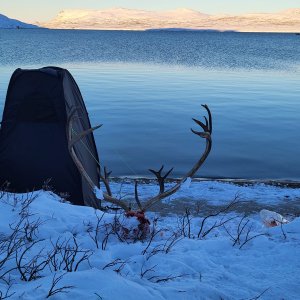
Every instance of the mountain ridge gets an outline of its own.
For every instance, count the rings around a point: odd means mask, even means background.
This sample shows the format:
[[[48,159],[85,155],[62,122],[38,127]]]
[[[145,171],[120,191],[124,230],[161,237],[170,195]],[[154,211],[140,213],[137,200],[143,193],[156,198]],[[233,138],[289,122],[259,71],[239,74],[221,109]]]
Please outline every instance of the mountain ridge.
[[[0,14],[0,29],[25,29],[38,28],[38,26],[20,21],[15,19],[10,18],[2,14]]]
[[[159,28],[178,28],[207,30],[208,29],[223,31],[231,30],[236,31],[267,32],[300,32],[300,8],[295,8],[289,9],[276,13],[250,13],[238,15],[220,14],[222,15],[209,15],[193,9],[183,8],[167,11],[152,11],[122,8],[123,7],[115,7],[100,10],[84,9],[69,9],[59,12],[57,16],[49,22],[41,23],[44,27],[56,29],[88,29],[111,30],[145,30]]]

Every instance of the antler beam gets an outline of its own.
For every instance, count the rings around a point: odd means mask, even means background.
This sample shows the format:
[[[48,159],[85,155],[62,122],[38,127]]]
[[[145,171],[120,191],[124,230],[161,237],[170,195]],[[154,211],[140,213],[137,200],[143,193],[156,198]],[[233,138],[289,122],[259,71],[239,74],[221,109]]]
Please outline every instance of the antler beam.
[[[208,113],[208,119],[204,115],[205,123],[193,118],[194,121],[203,131],[190,130],[195,134],[206,140],[206,146],[204,152],[196,163],[176,185],[165,191],[165,181],[172,171],[173,168],[168,171],[162,176],[163,166],[157,171],[149,169],[156,177],[160,188],[159,193],[155,196],[147,200],[143,206],[138,196],[137,181],[135,183],[135,199],[140,210],[144,212],[156,203],[178,191],[186,179],[193,176],[203,164],[207,158],[212,148],[212,141],[211,137],[212,133],[212,116],[210,110],[207,105],[202,105]],[[72,134],[72,124],[77,108],[71,110],[67,126],[67,133],[69,145],[69,150],[72,157],[81,174],[85,179],[93,190],[96,188],[94,183],[85,170],[81,162],[77,157],[73,147],[75,143],[79,141],[88,134],[101,127],[101,125],[86,130],[78,134],[73,139]],[[101,179],[105,185],[107,193],[103,193],[104,200],[122,208],[126,211],[130,211],[130,207],[123,201],[113,197],[109,184],[109,176],[111,172],[107,172],[106,168],[104,168],[104,176],[100,174]]]
[[[87,182],[93,191],[97,188],[95,184],[86,171],[80,160],[78,158],[74,150],[74,144],[79,141],[88,134],[101,127],[101,125],[91,128],[80,133],[73,138],[72,135],[72,124],[77,110],[77,106],[71,110],[69,117],[67,121],[67,128],[68,146],[70,154],[72,158],[80,173]],[[112,197],[108,179],[110,172],[107,172],[105,167],[105,173],[104,177],[100,174],[101,179],[103,180],[107,190],[107,193],[103,193],[104,200],[118,206],[122,208],[126,211],[130,210],[129,206],[124,202],[116,198]]]
[[[211,151],[212,143],[211,135],[212,133],[212,118],[210,110],[207,105],[202,105],[206,110],[208,114],[208,119],[204,117],[206,122],[204,123],[198,120],[193,118],[194,122],[204,130],[202,132],[191,129],[193,133],[201,137],[206,139],[206,147],[204,152],[200,158],[195,164],[179,182],[174,186],[166,191],[160,192],[162,191],[161,186],[161,180],[163,179],[157,177],[160,187],[160,191],[158,195],[152,198],[148,199],[145,203],[143,207],[143,211],[145,211],[158,202],[164,198],[170,196],[178,191],[186,179],[193,176],[203,164],[206,159]],[[162,171],[161,168],[158,172]],[[163,178],[164,183],[165,178]],[[170,173],[170,171],[166,174]]]

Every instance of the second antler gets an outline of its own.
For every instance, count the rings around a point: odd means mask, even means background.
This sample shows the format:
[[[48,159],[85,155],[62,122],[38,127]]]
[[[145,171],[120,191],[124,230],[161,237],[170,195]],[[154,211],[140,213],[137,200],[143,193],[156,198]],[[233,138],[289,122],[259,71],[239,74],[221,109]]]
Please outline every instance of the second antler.
[[[135,182],[135,200],[141,212],[144,212],[152,206],[163,199],[177,192],[185,181],[189,178],[194,176],[194,175],[202,165],[210,153],[212,145],[212,141],[211,137],[212,133],[212,116],[210,110],[207,105],[202,105],[207,112],[208,118],[204,115],[205,123],[193,118],[194,122],[201,127],[202,131],[198,131],[191,129],[192,132],[197,135],[206,140],[206,146],[204,151],[200,158],[194,165],[178,183],[165,191],[165,181],[169,174],[172,172],[173,168],[168,171],[162,176],[163,166],[157,171],[150,169],[148,170],[156,176],[160,189],[157,195],[148,199],[142,203],[141,202],[138,195],[137,182]],[[73,148],[74,144],[80,140],[85,136],[101,126],[96,126],[81,133],[72,138],[72,122],[75,116],[76,108],[71,112],[68,122],[67,131],[69,146],[69,150],[71,155],[81,174],[89,184],[92,189],[95,190],[95,185],[84,168],[77,156]],[[107,172],[104,168],[104,176],[100,175],[101,180],[103,181],[106,188],[106,193],[103,193],[104,200],[122,208],[127,212],[131,210],[131,207],[124,201],[113,197],[109,184],[109,176],[111,172]]]
[[[192,129],[190,130],[195,134],[206,139],[206,145],[205,150],[198,161],[194,165],[178,183],[174,186],[168,190],[164,191],[164,182],[166,178],[170,173],[172,169],[166,173],[166,175],[162,177],[160,173],[163,169],[163,167],[157,172],[154,173],[157,177],[160,187],[160,191],[156,196],[151,198],[146,201],[143,207],[144,212],[146,210],[164,198],[170,196],[178,191],[182,185],[188,178],[193,176],[198,170],[202,165],[208,156],[211,150],[212,144],[211,133],[212,135],[212,118],[211,113],[207,105],[202,105],[206,110],[208,114],[208,120],[205,116],[205,124],[198,120],[193,118],[194,122],[200,126],[204,131],[196,131]]]

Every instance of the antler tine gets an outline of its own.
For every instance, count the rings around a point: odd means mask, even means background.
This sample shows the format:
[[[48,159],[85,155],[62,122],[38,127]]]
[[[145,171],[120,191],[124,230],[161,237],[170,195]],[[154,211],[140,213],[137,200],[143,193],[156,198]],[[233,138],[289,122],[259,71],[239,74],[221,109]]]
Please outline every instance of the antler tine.
[[[73,147],[74,144],[90,133],[94,131],[102,126],[102,124],[101,124],[94,127],[88,129],[80,133],[76,133],[76,135],[73,139],[72,136],[72,132],[69,133],[71,134],[70,136],[68,131],[69,144],[69,147]],[[71,126],[71,128],[69,128],[70,126],[68,125],[72,124],[74,118],[76,117],[75,114],[79,109],[79,107],[78,106],[74,106],[70,111],[67,121],[67,129],[73,130]]]
[[[166,179],[173,170],[174,168],[173,167],[165,174],[164,179]]]
[[[100,125],[98,125],[94,127],[88,129],[78,134],[70,141],[69,146],[70,147],[74,147],[72,146],[80,140],[84,138],[85,136],[98,129],[103,126],[102,125],[101,123]]]
[[[165,188],[164,183],[165,185],[165,180],[172,171],[173,169],[172,167],[163,177],[161,174],[162,170],[163,172],[164,166],[163,164],[162,166],[158,171],[152,170],[154,169],[149,169],[149,171],[153,173],[157,178],[158,184],[159,182],[160,189],[159,194],[163,193]]]
[[[139,181],[135,180],[135,199],[138,206],[141,211],[143,210],[143,208],[139,199],[138,192],[138,182]]]
[[[80,160],[78,158],[74,150],[74,139],[72,142],[72,124],[76,111],[79,108],[75,107],[70,111],[70,114],[67,121],[67,130],[68,146],[70,154],[72,158],[80,173],[87,182],[92,190],[94,192],[97,187],[86,171]],[[113,197],[112,197],[108,182],[107,181],[103,176],[100,176],[103,181],[104,178],[104,181],[106,188],[108,187],[107,193],[103,193],[104,200],[118,206],[122,208],[126,211],[130,210],[129,206],[124,202],[120,200]],[[93,131],[94,130],[90,130],[87,134]],[[77,142],[79,139],[75,141]],[[83,137],[82,135],[81,138]]]
[[[211,113],[207,105],[202,105],[208,113],[208,121],[206,117],[207,126],[198,120],[193,119],[205,132],[198,132],[192,129],[190,130],[197,135],[198,135],[206,140],[206,146],[204,152],[199,159],[194,165],[180,181],[174,186],[166,191],[161,192],[156,196],[147,200],[145,204],[143,209],[144,211],[156,203],[165,198],[173,194],[180,189],[183,182],[188,178],[193,176],[198,170],[202,165],[208,156],[211,150],[212,144],[211,134],[212,130],[212,118]],[[160,191],[162,190],[161,185],[161,181],[160,177],[161,175],[159,171],[149,170],[157,177],[160,184]]]
[[[109,171],[108,173],[106,166],[104,166],[104,173],[105,179],[108,179],[112,172],[113,171]]]
[[[192,129],[191,130],[192,132],[197,135],[203,138],[210,138],[210,134],[207,132],[199,132]]]
[[[209,123],[207,117],[205,116],[203,116],[205,120],[206,125],[208,128]]]
[[[206,118],[206,125],[205,125],[200,121],[194,118],[191,119],[197,124],[206,132],[209,130],[207,120]]]
[[[100,177],[102,181],[103,181],[107,192],[109,196],[112,196],[111,187],[110,189],[109,181],[109,177],[112,172],[110,172],[112,171],[108,172],[105,166],[104,169],[104,175],[103,177],[100,173]]]
[[[201,106],[205,108],[208,114],[209,119],[208,122],[206,117],[204,117],[207,123],[208,123],[209,133],[212,134],[212,117],[211,112],[209,108],[206,104],[202,105]]]

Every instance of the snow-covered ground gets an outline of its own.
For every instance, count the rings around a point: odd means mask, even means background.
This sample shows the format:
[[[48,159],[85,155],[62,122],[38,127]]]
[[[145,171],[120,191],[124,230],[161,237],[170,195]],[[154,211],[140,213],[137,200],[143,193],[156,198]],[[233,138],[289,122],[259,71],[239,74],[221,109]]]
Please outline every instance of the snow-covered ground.
[[[285,203],[286,201],[297,200],[300,202],[300,185],[293,185],[299,188],[289,188],[285,186],[292,185],[292,182],[286,184],[273,182],[273,184],[269,184],[261,182],[257,182],[245,181],[240,184],[234,184],[229,181],[193,180],[192,184],[185,185],[175,194],[166,200],[167,203],[177,199],[188,199],[194,202],[198,202],[209,201],[209,204],[216,205],[221,205],[232,199],[237,195],[239,196],[241,200],[246,202],[255,201],[256,203],[273,205]],[[112,191],[122,197],[127,196],[131,199],[134,194],[133,179],[124,178],[123,180],[119,180],[111,183]],[[150,197],[157,192],[158,186],[154,180],[147,180],[143,183],[143,180],[139,180],[142,184],[139,185],[142,198],[146,198]],[[166,184],[166,188],[172,186],[173,183]]]
[[[10,299],[58,299],[259,299],[300,299],[300,261],[299,257],[300,237],[300,218],[292,211],[286,216],[290,223],[268,229],[262,222],[258,212],[246,215],[232,208],[226,212],[207,218],[202,214],[191,209],[191,214],[171,214],[162,216],[155,212],[146,213],[150,221],[150,231],[143,240],[135,240],[137,221],[132,218],[128,219],[121,213],[104,213],[88,207],[75,206],[64,202],[52,192],[41,191],[30,194],[17,195],[4,193],[0,194],[0,290],[4,299],[6,292]],[[299,202],[300,189],[281,188],[264,185],[237,186],[232,184],[206,181],[192,184],[190,188],[186,187],[177,196],[167,200],[167,204],[175,205],[182,198],[214,206],[215,210],[211,215],[219,212],[238,195],[247,204],[259,203],[262,207],[273,202],[279,207],[287,201]],[[146,196],[153,193],[154,185],[140,185],[140,194]],[[122,188],[114,184],[114,190],[123,193],[132,189],[132,185],[123,183]]]

